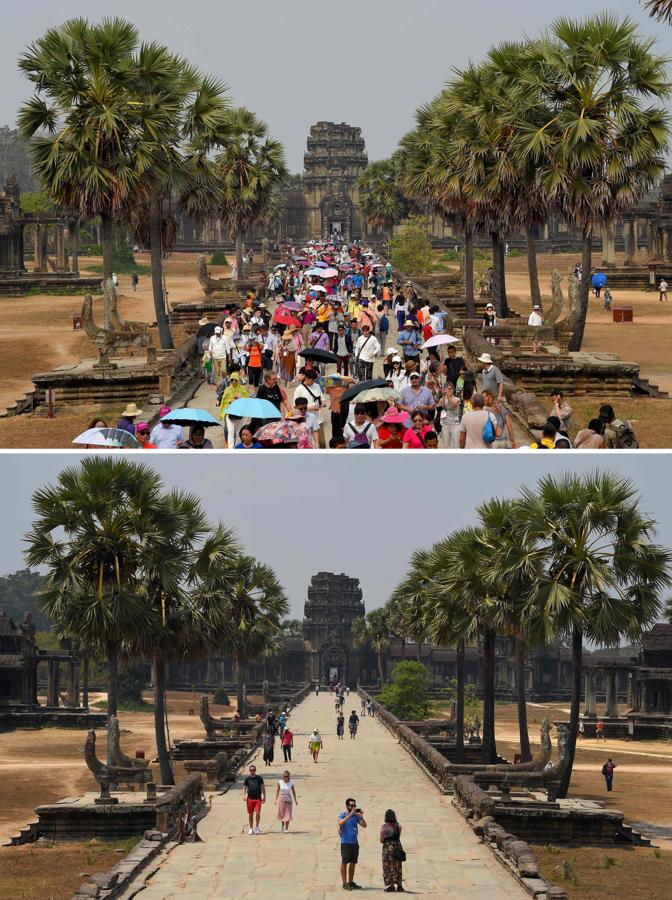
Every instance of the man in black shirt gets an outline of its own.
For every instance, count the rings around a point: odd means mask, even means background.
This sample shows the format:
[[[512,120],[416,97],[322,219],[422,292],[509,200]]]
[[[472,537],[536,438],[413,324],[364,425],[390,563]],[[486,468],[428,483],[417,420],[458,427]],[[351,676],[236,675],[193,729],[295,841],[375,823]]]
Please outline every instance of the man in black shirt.
[[[267,371],[264,374],[264,383],[258,388],[256,396],[259,399],[264,399],[274,404],[280,413],[284,415],[289,411],[289,407],[286,395],[282,388],[278,385],[278,377],[275,372]]]
[[[444,364],[444,369],[447,381],[456,386],[459,377],[461,368],[465,366],[465,362],[463,358],[457,355],[456,349],[454,345],[448,345],[447,354]]]
[[[261,808],[266,799],[266,792],[263,777],[256,775],[256,766],[252,765],[249,768],[249,775],[245,778],[244,783],[243,799],[246,803],[248,815],[249,823],[248,835],[261,834],[259,826],[260,822]]]

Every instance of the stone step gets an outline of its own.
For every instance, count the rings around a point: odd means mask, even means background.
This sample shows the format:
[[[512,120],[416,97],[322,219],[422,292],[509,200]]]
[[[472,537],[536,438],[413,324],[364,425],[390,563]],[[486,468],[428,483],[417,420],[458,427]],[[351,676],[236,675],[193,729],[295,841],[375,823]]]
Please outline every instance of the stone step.
[[[624,822],[619,828],[618,831],[619,840],[629,843],[633,846],[637,846],[650,848],[652,845],[651,839],[647,837],[635,829],[630,825]]]

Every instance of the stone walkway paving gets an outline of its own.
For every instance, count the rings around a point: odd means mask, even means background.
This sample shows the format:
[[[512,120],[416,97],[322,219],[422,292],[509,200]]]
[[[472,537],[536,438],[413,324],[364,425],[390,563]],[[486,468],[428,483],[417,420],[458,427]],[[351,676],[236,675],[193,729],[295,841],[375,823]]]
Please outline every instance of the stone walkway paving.
[[[281,754],[270,767],[265,767],[259,753],[255,761],[265,780],[269,798],[263,809],[260,836],[247,836],[247,818],[242,800],[242,779],[223,796],[214,794],[210,811],[199,826],[204,843],[176,846],[164,857],[160,869],[148,878],[144,891],[141,877],[123,897],[130,898],[140,889],[140,900],[234,897],[238,900],[319,900],[344,895],[340,880],[340,854],[336,820],[348,795],[355,797],[365,816],[369,828],[360,830],[360,859],[355,878],[366,892],[383,892],[381,854],[378,833],[386,808],[393,807],[403,827],[403,842],[409,858],[404,867],[404,879],[408,892],[442,899],[472,897],[487,900],[527,897],[526,893],[477,840],[451,804],[451,798],[442,796],[376,718],[362,719],[357,739],[337,741],[333,699],[327,692],[307,699],[292,712],[291,725],[295,735],[294,760],[289,766],[299,801],[290,835],[281,835],[274,800],[277,781],[284,767]],[[307,750],[308,735],[314,727],[319,727],[326,746],[315,765]],[[345,709],[359,708],[359,698],[354,694]]]

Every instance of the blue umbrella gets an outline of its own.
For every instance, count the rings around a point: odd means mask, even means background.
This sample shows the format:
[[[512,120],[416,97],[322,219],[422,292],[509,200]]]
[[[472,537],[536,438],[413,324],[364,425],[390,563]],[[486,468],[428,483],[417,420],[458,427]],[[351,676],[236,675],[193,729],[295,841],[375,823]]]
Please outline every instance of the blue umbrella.
[[[592,284],[594,288],[600,287],[600,288],[605,286],[607,282],[607,277],[605,273],[597,272],[592,278]]]
[[[323,273],[322,268],[312,268],[305,270],[304,274],[308,276],[324,277]]]
[[[165,421],[184,426],[190,426],[199,424],[205,427],[216,426],[221,426],[223,423],[217,420],[210,412],[201,409],[184,407],[173,410],[162,417],[161,422]]]
[[[227,414],[242,417],[247,417],[264,420],[277,419],[281,419],[281,413],[274,404],[267,400],[255,398],[241,398],[236,400],[224,410]]]

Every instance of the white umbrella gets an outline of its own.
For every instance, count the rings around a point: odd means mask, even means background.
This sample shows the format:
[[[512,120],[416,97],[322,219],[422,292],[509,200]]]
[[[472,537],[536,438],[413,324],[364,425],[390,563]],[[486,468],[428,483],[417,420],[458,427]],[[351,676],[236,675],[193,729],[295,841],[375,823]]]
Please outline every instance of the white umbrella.
[[[326,289],[324,286],[320,285],[311,285],[308,289],[308,293],[313,292],[322,292],[326,293]]]
[[[119,448],[137,448],[141,446],[136,437],[129,432],[121,429],[101,427],[89,429],[77,436],[72,442],[74,444],[100,447]]]
[[[459,339],[447,334],[437,335],[429,339],[423,344],[421,349],[427,349],[448,344],[459,343]]]

